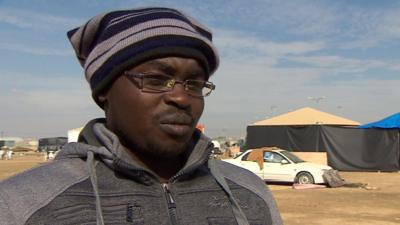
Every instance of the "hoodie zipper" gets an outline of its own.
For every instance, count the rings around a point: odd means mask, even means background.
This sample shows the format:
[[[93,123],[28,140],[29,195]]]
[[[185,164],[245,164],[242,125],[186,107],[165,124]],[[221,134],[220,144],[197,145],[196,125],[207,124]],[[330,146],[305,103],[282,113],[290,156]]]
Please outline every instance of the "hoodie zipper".
[[[192,165],[184,170],[179,172],[171,178],[170,177],[169,182],[173,183],[176,179],[185,174],[192,171],[192,169],[197,168],[198,166],[203,164],[209,160],[211,155],[211,151],[210,150],[207,154],[207,157],[203,158],[201,161],[195,162],[195,165]],[[206,148],[207,150],[210,146],[210,142]]]
[[[170,219],[172,225],[178,225],[176,211],[176,204],[174,199],[172,195],[169,187],[169,183],[162,183],[161,185],[167,202],[169,215]],[[192,170],[192,167],[196,167],[192,165],[192,166],[188,168],[184,171],[182,171],[178,173],[169,180],[169,182],[173,182],[179,177]],[[203,159],[198,163],[195,165],[200,165],[204,163],[209,159],[211,153],[210,151],[204,159]],[[208,148],[210,144],[209,142],[207,148]]]
[[[176,204],[174,199],[169,188],[169,187],[168,183],[162,183],[163,190],[165,195],[168,207],[168,211],[170,219],[172,225],[178,225],[177,221],[176,208]]]

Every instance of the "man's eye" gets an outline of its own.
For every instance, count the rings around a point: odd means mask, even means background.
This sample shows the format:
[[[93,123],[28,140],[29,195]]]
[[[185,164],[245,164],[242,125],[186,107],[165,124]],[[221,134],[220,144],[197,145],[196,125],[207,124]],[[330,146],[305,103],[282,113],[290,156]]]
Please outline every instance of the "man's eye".
[[[162,75],[147,75],[143,77],[144,79],[145,84],[152,85],[165,85],[170,79],[170,77]]]
[[[164,86],[165,81],[157,79],[147,78],[149,79],[145,79],[144,82],[146,85],[159,86]]]
[[[202,90],[204,86],[204,82],[195,80],[188,80],[187,84],[187,88],[194,91],[200,91]]]
[[[170,77],[165,75],[159,74],[148,74],[150,75],[145,75],[144,78],[159,80],[167,80],[172,78]]]

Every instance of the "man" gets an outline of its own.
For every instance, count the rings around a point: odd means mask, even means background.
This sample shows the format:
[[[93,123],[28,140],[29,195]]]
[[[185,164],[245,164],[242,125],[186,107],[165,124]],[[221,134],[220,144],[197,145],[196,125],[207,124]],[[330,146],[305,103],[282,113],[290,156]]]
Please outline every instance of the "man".
[[[174,9],[162,8],[143,8],[139,9],[111,12],[94,17],[81,27],[67,33],[90,84],[94,100],[105,111],[105,119],[97,119],[88,123],[80,135],[78,143],[70,143],[63,148],[52,163],[21,174],[4,182],[0,187],[0,212],[1,224],[147,224],[151,225],[176,224],[188,225],[205,224],[282,224],[274,201],[265,184],[252,173],[229,164],[208,159],[212,147],[211,140],[195,129],[204,107],[204,98],[216,87],[208,80],[218,67],[218,55],[213,45],[211,32],[197,21]]]

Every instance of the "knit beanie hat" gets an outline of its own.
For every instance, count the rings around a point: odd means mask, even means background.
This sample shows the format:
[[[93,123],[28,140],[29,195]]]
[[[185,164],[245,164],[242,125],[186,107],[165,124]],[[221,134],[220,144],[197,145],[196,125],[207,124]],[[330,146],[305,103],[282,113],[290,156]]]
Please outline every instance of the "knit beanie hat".
[[[101,106],[98,101],[97,96],[103,91],[120,75],[126,70],[146,61],[159,58],[172,56],[194,58],[202,65],[208,75],[212,75],[218,67],[219,61],[218,53],[212,43],[212,34],[210,30],[194,19],[177,10],[168,8],[151,7],[138,9],[115,11],[105,13],[94,17],[80,27],[72,30],[67,33],[69,39],[75,51],[77,57],[81,65],[84,69],[86,78],[89,83],[92,90],[92,95],[95,101]]]

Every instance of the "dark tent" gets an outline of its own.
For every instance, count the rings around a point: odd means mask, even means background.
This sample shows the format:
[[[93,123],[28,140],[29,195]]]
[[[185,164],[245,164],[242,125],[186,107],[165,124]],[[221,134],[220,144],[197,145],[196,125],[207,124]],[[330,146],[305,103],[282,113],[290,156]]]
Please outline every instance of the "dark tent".
[[[393,129],[400,129],[400,113],[396,113],[396,114],[390,116],[383,119],[379,121],[366,124],[360,126],[359,128],[374,128]]]
[[[399,133],[397,129],[360,129],[352,124],[352,121],[347,125],[335,118],[333,122],[327,120],[320,122],[321,119],[315,120],[317,117],[313,109],[306,109],[309,111],[299,116],[293,116],[294,112],[289,113],[267,120],[247,126],[246,147],[250,149],[264,147],[270,147],[274,146],[291,151],[312,152],[327,152],[328,164],[337,170],[350,171],[396,171],[400,170],[400,152]],[[303,122],[299,123],[298,121],[312,121],[313,119],[318,122],[307,124]],[[335,117],[329,116],[330,119]]]
[[[396,171],[400,170],[399,136],[397,130],[363,129],[348,127],[311,125],[307,126],[247,126],[246,148],[253,149],[267,146],[270,147],[274,146],[291,151],[308,152],[327,152],[327,156],[328,164],[337,170],[346,171]]]

